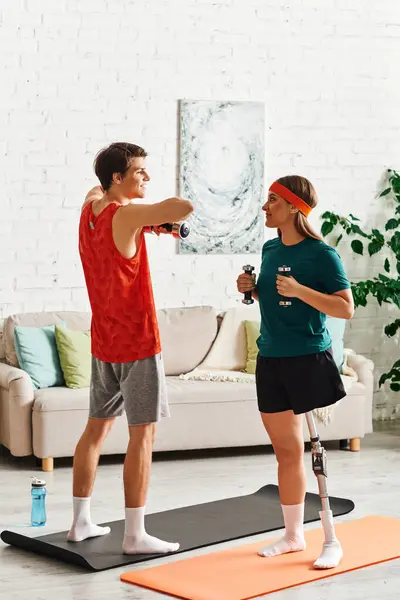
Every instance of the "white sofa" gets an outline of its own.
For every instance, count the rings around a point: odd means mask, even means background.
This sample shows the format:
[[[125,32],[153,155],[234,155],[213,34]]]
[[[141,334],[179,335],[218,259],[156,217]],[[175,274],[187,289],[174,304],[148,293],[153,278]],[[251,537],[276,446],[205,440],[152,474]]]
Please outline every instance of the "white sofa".
[[[243,375],[247,355],[244,319],[259,319],[258,306],[246,307],[240,304],[219,315],[213,307],[205,306],[157,310],[159,321],[171,414],[171,418],[162,420],[158,425],[154,451],[161,451],[268,445],[270,441],[262,426],[257,409],[254,375]],[[67,312],[19,313],[8,317],[4,325],[4,358],[0,365],[0,442],[15,456],[34,455],[41,459],[43,470],[53,470],[53,458],[73,456],[76,444],[87,422],[89,389],[72,389],[65,387],[55,387],[35,390],[28,374],[19,368],[14,343],[14,329],[16,325],[42,326],[64,321],[69,328],[80,331],[89,330],[91,313]],[[359,440],[372,431],[373,363],[364,357],[353,353],[348,357],[348,365],[356,374],[355,380],[343,375],[348,396],[335,406],[329,423],[317,423],[321,440],[350,440],[351,450],[359,450]],[[102,449],[102,454],[120,454],[125,452],[128,440],[126,420],[124,416],[117,420]],[[232,376],[249,381],[221,381],[225,374],[228,380]],[[304,423],[304,439],[308,441],[308,430]]]

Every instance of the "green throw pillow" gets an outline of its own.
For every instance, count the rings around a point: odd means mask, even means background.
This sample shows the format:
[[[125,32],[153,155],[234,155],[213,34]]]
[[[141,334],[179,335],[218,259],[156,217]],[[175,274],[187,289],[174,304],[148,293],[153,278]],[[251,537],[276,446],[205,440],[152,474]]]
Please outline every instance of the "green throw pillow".
[[[260,321],[248,321],[244,321],[246,334],[247,346],[247,359],[246,363],[245,372],[251,374],[255,374],[256,368],[256,361],[258,353],[258,348],[256,343],[258,338],[260,334]]]
[[[33,388],[38,389],[59,386],[64,386],[64,381],[63,374],[58,356],[55,335],[55,325],[48,325],[50,326],[37,327],[16,326],[14,330],[14,340],[16,353],[20,368],[29,374],[32,380]],[[63,329],[63,322],[59,328]]]
[[[55,335],[60,362],[66,385],[69,388],[85,388],[90,386],[91,368],[91,341],[90,332],[83,332],[75,331],[62,327],[56,326]]]

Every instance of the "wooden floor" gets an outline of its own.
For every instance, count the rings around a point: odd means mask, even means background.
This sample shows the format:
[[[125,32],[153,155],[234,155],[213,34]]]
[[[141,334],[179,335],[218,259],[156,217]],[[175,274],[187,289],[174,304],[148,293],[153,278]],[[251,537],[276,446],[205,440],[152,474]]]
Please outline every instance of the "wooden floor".
[[[249,493],[268,483],[276,483],[276,467],[274,455],[269,451],[253,451],[242,452],[216,452],[209,454],[179,455],[155,458],[147,513]],[[356,510],[336,522],[341,522],[372,514],[400,517],[400,424],[386,424],[378,423],[374,434],[363,440],[360,454],[338,450],[338,444],[326,444],[328,454],[329,492],[333,495],[349,497],[356,503]],[[154,600],[168,597],[120,582],[119,575],[131,567],[96,573],[86,573],[64,564],[7,547],[0,542],[0,598],[6,600],[108,600],[113,599]],[[0,454],[0,527],[35,535],[41,535],[68,528],[71,517],[71,460],[56,461],[55,472],[43,474],[32,459],[13,459],[4,449]],[[400,596],[400,559],[273,594],[267,597],[276,600],[398,600]],[[99,469],[93,499],[93,517],[99,522],[122,519],[124,515],[122,496],[122,457],[102,458]],[[48,483],[48,525],[38,531],[27,527],[30,509],[30,476],[44,476]],[[267,536],[259,536],[212,547],[212,551],[276,536],[275,532]],[[308,477],[308,491],[317,492],[316,481],[310,467]],[[170,557],[140,564],[136,568],[165,563],[176,559]],[[183,554],[179,558],[208,553],[210,548]],[[311,529],[319,525],[314,523],[306,527]],[[309,452],[305,458],[309,466]]]

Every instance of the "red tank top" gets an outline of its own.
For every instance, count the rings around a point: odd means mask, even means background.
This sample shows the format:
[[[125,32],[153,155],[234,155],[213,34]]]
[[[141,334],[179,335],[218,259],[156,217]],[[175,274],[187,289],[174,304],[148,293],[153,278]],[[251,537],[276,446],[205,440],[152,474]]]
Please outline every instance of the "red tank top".
[[[82,211],[79,228],[79,250],[92,311],[91,336],[92,354],[101,361],[119,363],[136,361],[158,354],[161,350],[158,325],[146,245],[143,230],[139,237],[136,255],[131,259],[124,258],[117,249],[113,241],[112,228],[113,216],[120,207],[116,204],[110,204],[95,218],[90,204]]]

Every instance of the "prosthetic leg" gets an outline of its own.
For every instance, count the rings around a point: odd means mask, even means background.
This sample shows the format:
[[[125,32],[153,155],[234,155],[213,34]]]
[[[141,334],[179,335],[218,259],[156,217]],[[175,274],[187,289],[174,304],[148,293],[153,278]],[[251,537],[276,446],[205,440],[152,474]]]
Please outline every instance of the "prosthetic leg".
[[[318,569],[327,569],[336,567],[339,563],[343,555],[343,552],[340,543],[335,534],[332,512],[330,508],[327,486],[327,476],[326,451],[322,446],[317,431],[313,413],[309,410],[305,415],[309,432],[311,444],[312,464],[313,471],[317,478],[319,493],[321,500],[322,509],[319,513],[321,520],[325,538],[321,555],[314,563],[314,567]]]

